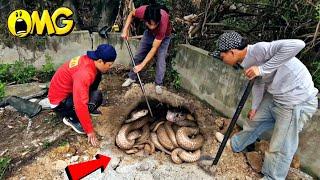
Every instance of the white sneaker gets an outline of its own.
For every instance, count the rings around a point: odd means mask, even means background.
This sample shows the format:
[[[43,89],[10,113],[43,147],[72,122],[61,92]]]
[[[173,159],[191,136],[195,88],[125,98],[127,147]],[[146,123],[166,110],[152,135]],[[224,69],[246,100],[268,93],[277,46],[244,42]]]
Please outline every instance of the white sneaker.
[[[132,78],[127,78],[123,84],[122,83],[122,87],[127,87],[131,85],[133,83],[137,81],[135,80],[130,79]]]
[[[156,85],[155,90],[157,94],[162,94],[162,86],[158,85]]]
[[[223,141],[224,137],[224,135],[222,133],[218,132],[216,132],[215,135],[216,139],[221,143]],[[226,148],[227,147],[231,148],[230,140],[229,138],[226,144]]]

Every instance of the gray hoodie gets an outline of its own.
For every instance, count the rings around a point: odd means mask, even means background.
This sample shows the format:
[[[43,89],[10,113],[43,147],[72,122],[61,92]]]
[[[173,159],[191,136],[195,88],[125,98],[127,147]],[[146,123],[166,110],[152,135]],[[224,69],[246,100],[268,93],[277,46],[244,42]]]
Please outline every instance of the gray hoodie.
[[[314,86],[311,75],[305,65],[300,60],[295,57],[305,46],[305,43],[301,40],[290,39],[286,40],[281,40],[269,42],[260,42],[253,45],[248,45],[247,49],[247,53],[241,65],[245,69],[246,69],[252,66],[258,66],[261,76],[258,77],[255,82],[252,90],[253,96],[252,109],[257,109],[261,102],[265,91],[273,95],[274,102],[275,101],[290,108],[305,101],[311,100],[313,98],[317,95],[318,91]]]

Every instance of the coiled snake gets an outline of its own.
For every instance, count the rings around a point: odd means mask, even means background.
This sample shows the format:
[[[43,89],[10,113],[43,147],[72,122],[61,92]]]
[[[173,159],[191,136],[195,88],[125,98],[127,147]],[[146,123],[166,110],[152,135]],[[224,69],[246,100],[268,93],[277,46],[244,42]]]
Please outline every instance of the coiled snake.
[[[200,149],[204,143],[204,138],[200,133],[196,123],[191,115],[178,115],[179,119],[174,119],[174,121],[168,121],[164,119],[159,120],[149,125],[149,121],[148,116],[142,117],[132,122],[123,125],[120,129],[116,137],[116,143],[119,148],[123,149],[126,153],[130,154],[134,154],[142,151],[146,154],[153,154],[156,148],[170,155],[174,163],[180,164],[184,162],[193,162],[197,161],[200,157],[201,151]],[[173,126],[177,126],[179,128],[173,128]],[[168,120],[168,114],[173,115],[168,112],[167,117]]]

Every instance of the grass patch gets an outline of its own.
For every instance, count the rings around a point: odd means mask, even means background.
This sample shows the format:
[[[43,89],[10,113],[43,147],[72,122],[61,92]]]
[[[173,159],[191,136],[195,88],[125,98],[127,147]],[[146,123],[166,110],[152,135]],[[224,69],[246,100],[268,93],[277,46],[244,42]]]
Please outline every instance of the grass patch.
[[[52,143],[47,140],[46,139],[43,143],[43,147],[44,149],[48,149],[49,147],[53,145]]]
[[[4,177],[5,173],[9,166],[11,161],[11,158],[7,157],[0,157],[0,179],[4,179]]]

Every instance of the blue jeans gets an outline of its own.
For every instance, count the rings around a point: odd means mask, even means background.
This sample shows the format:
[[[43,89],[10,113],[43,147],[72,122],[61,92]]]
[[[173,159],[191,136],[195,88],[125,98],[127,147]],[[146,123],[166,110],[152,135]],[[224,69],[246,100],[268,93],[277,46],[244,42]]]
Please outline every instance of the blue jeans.
[[[264,97],[253,120],[247,120],[243,126],[243,130],[231,138],[231,145],[234,152],[240,152],[246,148],[250,144],[254,143],[259,136],[264,132],[273,128],[273,133],[270,142],[269,150],[265,152],[265,156],[262,171],[264,175],[264,179],[272,179],[281,180],[286,178],[292,159],[298,147],[299,133],[302,129],[304,125],[313,115],[317,111],[318,101],[316,97],[315,97],[310,100],[294,106],[293,108],[289,108],[274,101],[271,95],[267,93]]]
[[[156,65],[156,72],[155,83],[158,85],[162,85],[166,69],[166,61],[165,61],[167,53],[171,38],[168,36],[163,39],[159,48],[158,49],[156,56],[157,56]],[[134,55],[134,60],[136,65],[140,64],[144,59],[152,48],[152,44],[155,38],[155,36],[149,30],[145,30],[137,51],[135,57]],[[129,78],[135,80],[137,77],[136,73],[134,73],[132,69],[129,73]]]

